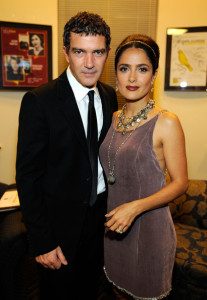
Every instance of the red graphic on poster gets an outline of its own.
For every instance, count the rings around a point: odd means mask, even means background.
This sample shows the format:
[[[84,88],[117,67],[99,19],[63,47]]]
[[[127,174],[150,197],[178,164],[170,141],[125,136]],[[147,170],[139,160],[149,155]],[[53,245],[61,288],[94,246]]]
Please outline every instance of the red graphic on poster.
[[[1,48],[2,70],[2,82],[4,87],[35,87],[48,82],[48,38],[46,30],[40,30],[20,28],[5,27],[1,27]]]

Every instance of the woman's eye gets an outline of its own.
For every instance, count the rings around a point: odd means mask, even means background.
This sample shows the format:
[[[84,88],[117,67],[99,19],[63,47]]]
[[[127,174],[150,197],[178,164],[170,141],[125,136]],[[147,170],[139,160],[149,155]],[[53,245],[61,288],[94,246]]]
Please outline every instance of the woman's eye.
[[[149,70],[145,67],[141,67],[138,69],[142,72],[147,72]]]
[[[121,66],[120,71],[123,72],[127,71],[127,67],[122,67]]]

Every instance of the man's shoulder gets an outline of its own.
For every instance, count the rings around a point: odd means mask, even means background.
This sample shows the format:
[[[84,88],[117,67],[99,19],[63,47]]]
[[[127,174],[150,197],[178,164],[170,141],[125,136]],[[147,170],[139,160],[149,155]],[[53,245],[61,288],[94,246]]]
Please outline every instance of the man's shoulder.
[[[114,88],[111,86],[107,84],[100,81],[98,81],[98,87],[100,87],[105,90],[112,92],[115,92]]]
[[[44,95],[46,93],[54,93],[55,89],[57,89],[58,85],[58,82],[64,77],[64,73],[63,73],[57,78],[52,80],[47,83],[33,89],[32,92],[37,95]]]
[[[57,84],[57,79],[52,79],[54,80],[50,81],[49,82],[35,88],[30,91],[36,95],[44,95],[44,94],[54,90]]]
[[[103,95],[105,100],[112,109],[112,111],[116,111],[118,109],[117,96],[115,91],[113,87],[109,86],[109,85],[102,82],[98,82],[98,87],[100,94],[101,97],[103,93]]]
[[[114,88],[107,84],[99,81],[97,87],[98,85],[99,90],[100,88],[102,92],[106,95],[116,97],[116,93],[114,89]]]
[[[58,83],[63,79],[66,77],[65,72],[58,77],[57,78],[50,81],[49,82],[34,88],[30,92],[35,95],[40,97],[44,97],[46,95],[48,96],[50,94],[54,96],[56,93],[57,88],[58,90]]]

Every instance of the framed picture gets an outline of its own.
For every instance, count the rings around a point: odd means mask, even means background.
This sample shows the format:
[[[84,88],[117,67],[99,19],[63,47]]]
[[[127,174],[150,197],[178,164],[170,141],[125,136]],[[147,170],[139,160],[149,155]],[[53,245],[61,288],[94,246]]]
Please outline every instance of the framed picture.
[[[165,90],[202,91],[206,91],[207,87],[207,27],[185,27],[181,28],[167,28],[166,54],[165,81]]]
[[[0,22],[0,89],[8,89],[25,90],[30,89],[48,82],[48,81],[52,79],[52,26],[10,22]]]

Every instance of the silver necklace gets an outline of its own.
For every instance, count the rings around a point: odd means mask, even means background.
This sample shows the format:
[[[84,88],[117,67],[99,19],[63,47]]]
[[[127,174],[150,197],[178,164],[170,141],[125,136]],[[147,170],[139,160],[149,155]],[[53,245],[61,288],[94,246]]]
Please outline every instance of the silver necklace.
[[[118,119],[117,123],[116,128],[120,130],[121,132],[122,135],[125,135],[127,131],[130,127],[133,127],[136,123],[140,123],[142,118],[144,120],[148,119],[147,118],[147,115],[148,113],[154,106],[155,101],[153,100],[149,100],[149,101],[145,107],[145,108],[140,111],[133,116],[127,118],[125,113],[126,111],[126,104],[123,106],[121,111],[119,115],[118,114]],[[122,128],[122,132],[120,129]]]
[[[114,129],[108,149],[108,163],[109,173],[108,178],[107,180],[110,185],[114,184],[116,180],[114,173],[117,156],[118,153],[121,148],[127,141],[132,135],[134,132],[139,126],[143,118],[143,120],[145,120],[147,119],[147,115],[150,110],[153,109],[154,105],[154,101],[152,100],[150,100],[146,106],[144,109],[139,112],[134,116],[130,117],[133,118],[136,116],[139,118],[139,121],[136,121],[136,123],[134,125],[130,125],[129,127],[133,126],[137,123],[137,125],[129,134],[116,150],[113,163],[111,167],[110,152],[112,143],[115,133],[116,129]],[[127,131],[125,127],[123,131],[120,131],[123,136],[125,135]],[[121,126],[116,126],[116,128],[119,128]],[[123,109],[122,107],[122,111],[123,113]],[[147,105],[149,104],[150,102],[150,105]],[[123,133],[124,131],[124,135]]]

